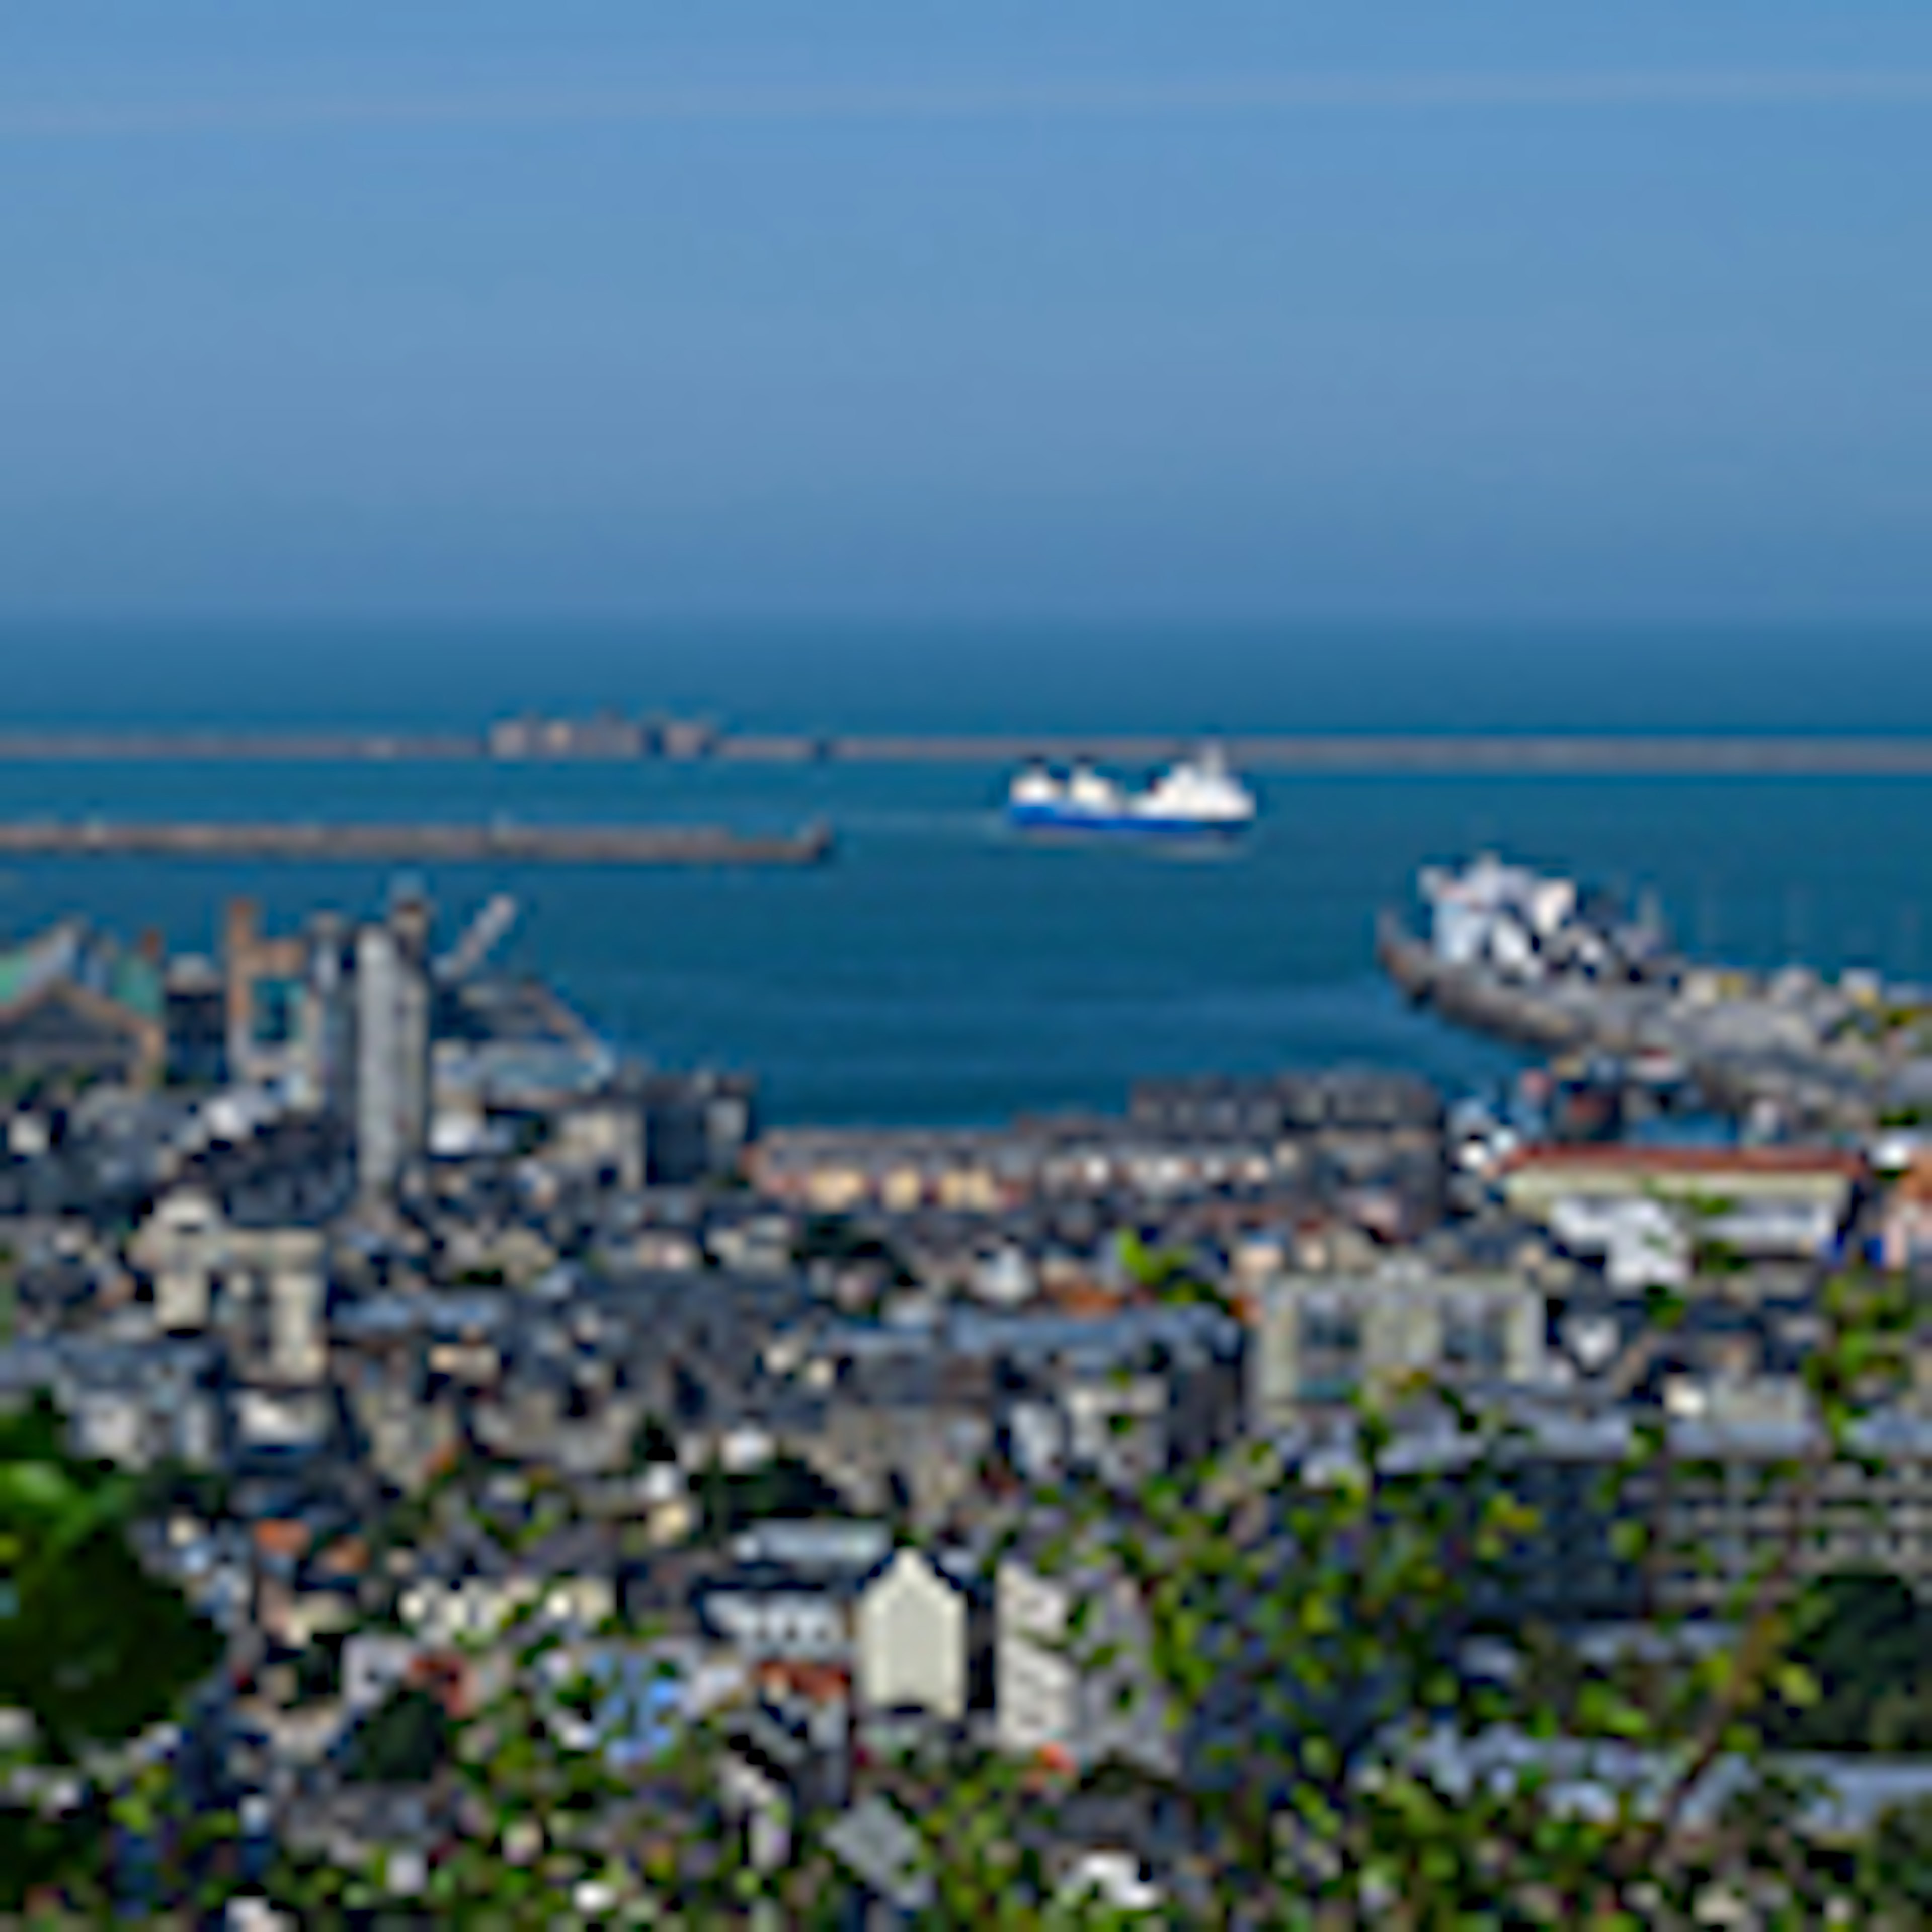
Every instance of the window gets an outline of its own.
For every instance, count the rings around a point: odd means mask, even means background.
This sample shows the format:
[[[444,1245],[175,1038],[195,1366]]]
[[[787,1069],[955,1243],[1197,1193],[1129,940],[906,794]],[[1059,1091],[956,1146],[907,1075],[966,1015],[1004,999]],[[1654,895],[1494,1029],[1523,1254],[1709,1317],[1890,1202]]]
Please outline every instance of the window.
[[[299,983],[286,979],[265,978],[256,981],[254,990],[254,1044],[266,1048],[290,1044],[296,1036]]]
[[[1300,1347],[1304,1356],[1321,1354],[1353,1358],[1359,1355],[1360,1347],[1360,1324],[1356,1311],[1334,1303],[1311,1302],[1303,1306],[1300,1317]]]
[[[1477,1374],[1498,1376],[1506,1369],[1508,1354],[1508,1310],[1491,1304],[1464,1301],[1448,1303],[1442,1311],[1441,1357],[1445,1367]]]
[[[1306,1302],[1298,1311],[1299,1398],[1309,1402],[1333,1402],[1346,1400],[1353,1391],[1360,1370],[1361,1334],[1358,1311],[1339,1302],[1324,1300]]]

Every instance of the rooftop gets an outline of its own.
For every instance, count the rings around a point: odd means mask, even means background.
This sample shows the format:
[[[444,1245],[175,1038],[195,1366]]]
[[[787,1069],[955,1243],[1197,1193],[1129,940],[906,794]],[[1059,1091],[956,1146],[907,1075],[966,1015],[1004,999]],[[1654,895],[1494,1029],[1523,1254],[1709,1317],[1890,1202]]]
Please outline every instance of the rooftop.
[[[1813,1146],[1718,1147],[1681,1144],[1613,1144],[1547,1143],[1524,1148],[1508,1156],[1503,1164],[1506,1173],[1532,1169],[1618,1170],[1634,1174],[1675,1176],[1706,1174],[1834,1174],[1850,1180],[1862,1175],[1866,1166],[1861,1154],[1834,1148]]]

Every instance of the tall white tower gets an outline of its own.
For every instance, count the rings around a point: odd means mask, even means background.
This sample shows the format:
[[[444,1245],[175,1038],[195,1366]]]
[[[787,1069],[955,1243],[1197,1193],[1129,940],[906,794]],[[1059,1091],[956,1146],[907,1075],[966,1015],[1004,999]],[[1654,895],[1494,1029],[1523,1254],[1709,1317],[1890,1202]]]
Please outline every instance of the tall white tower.
[[[356,940],[355,1006],[356,1021],[356,1131],[358,1184],[366,1199],[388,1197],[404,1170],[421,1153],[426,1139],[429,1053],[428,988],[422,967],[411,947],[390,926],[371,925],[362,929]]]

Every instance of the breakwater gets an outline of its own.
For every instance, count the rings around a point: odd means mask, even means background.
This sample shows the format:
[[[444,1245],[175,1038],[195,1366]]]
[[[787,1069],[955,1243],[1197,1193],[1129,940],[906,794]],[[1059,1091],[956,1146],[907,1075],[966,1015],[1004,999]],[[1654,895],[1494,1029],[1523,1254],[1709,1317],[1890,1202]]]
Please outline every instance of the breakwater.
[[[126,731],[0,730],[0,763],[238,762],[385,763],[467,760],[490,755],[487,740],[473,734],[186,730]]]
[[[663,824],[573,825],[148,821],[0,820],[0,857],[132,857],[173,860],[356,862],[390,864],[502,863],[613,866],[796,866],[818,863],[831,856],[833,841],[828,828],[814,824],[794,833],[762,836],[710,826]]]
[[[1718,736],[1336,734],[1232,734],[1216,740],[1237,769],[1314,775],[1740,776],[1932,776],[1932,738]],[[850,762],[1016,764],[1028,759],[1141,764],[1164,763],[1198,750],[1198,740],[1178,736],[1053,735],[848,736],[826,741],[824,756]]]
[[[607,726],[568,720],[472,732],[193,731],[0,731],[0,762],[596,763],[674,762],[1014,764],[1033,758],[1144,766],[1168,761],[1198,748],[1196,738],[1177,734],[844,734],[820,736],[696,727]],[[1576,734],[1228,734],[1218,741],[1238,769],[1312,775],[1736,776],[1932,776],[1932,736]]]
[[[1586,1050],[1625,1056],[1651,1051],[1671,1055],[1693,1075],[1714,1103],[1738,1114],[1765,1101],[1797,1121],[1822,1128],[1865,1131],[1874,1124],[1886,1102],[1885,1070],[1836,1050],[1803,1016],[1757,992],[1738,992],[1707,1003],[1688,999],[1669,984],[1618,983],[1570,976],[1527,984],[1479,966],[1448,964],[1386,913],[1377,924],[1378,962],[1405,995],[1456,1024],[1545,1054]]]

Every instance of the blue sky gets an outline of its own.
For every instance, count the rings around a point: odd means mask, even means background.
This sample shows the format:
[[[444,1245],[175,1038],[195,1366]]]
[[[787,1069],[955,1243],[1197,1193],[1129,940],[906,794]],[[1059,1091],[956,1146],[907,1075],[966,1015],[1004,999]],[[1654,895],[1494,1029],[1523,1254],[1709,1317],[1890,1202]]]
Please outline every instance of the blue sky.
[[[790,620],[1916,622],[1932,610],[1932,8],[1909,4],[1391,0],[1371,9],[1245,1],[684,4],[546,0],[544,5],[38,0],[0,13],[0,619],[375,616]]]

